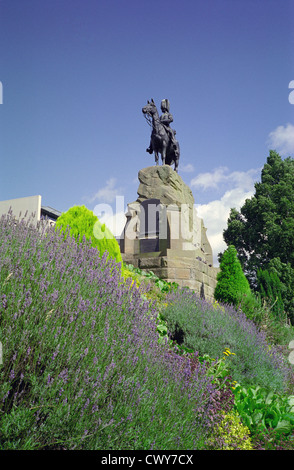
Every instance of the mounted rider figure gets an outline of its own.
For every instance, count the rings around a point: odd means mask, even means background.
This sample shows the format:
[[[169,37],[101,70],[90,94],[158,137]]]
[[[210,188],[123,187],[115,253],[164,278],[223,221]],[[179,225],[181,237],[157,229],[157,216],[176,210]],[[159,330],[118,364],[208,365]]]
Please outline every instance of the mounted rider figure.
[[[161,110],[163,114],[159,117],[160,121],[164,127],[170,139],[171,145],[176,152],[178,148],[178,147],[176,139],[175,140],[176,131],[170,127],[170,123],[173,122],[173,117],[171,113],[170,112],[170,104],[168,99],[163,99],[161,102]],[[145,150],[151,154],[153,153],[152,140],[150,140],[150,146]]]

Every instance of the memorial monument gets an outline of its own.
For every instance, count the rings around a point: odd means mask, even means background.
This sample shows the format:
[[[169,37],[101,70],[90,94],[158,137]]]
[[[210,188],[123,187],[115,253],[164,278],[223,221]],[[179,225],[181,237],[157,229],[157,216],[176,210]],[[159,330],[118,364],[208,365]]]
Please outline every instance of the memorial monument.
[[[213,266],[213,258],[211,246],[207,237],[203,221],[197,214],[193,195],[191,190],[184,182],[178,172],[180,153],[179,145],[175,137],[175,131],[168,126],[173,121],[168,100],[162,100],[161,107],[163,114],[159,117],[153,98],[142,110],[144,115],[150,117],[149,123],[152,127],[150,142],[147,152],[155,154],[155,166],[149,166],[140,170],[138,174],[139,183],[137,200],[128,204],[127,219],[121,239],[121,249],[123,261],[145,270],[151,270],[159,277],[168,281],[192,288],[208,300],[212,300],[216,283],[216,276],[219,269]],[[162,165],[159,165],[159,152],[162,159]]]
[[[174,164],[174,168],[177,173],[178,167],[180,155],[180,149],[177,140],[175,139],[176,131],[170,128],[170,123],[173,122],[173,117],[170,111],[170,104],[168,99],[161,100],[161,109],[163,113],[160,117],[153,99],[151,99],[151,102],[148,101],[146,106],[141,109],[152,129],[150,144],[146,151],[152,154],[154,151],[156,165],[159,165],[159,152],[161,155],[163,165],[165,164],[169,165]]]

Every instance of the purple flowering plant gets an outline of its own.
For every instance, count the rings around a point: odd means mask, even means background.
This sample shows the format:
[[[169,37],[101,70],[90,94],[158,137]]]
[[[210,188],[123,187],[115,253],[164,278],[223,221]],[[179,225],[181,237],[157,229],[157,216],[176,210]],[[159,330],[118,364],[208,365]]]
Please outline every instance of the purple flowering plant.
[[[227,354],[226,363],[233,380],[241,383],[245,386],[254,384],[276,392],[284,392],[288,384],[290,369],[289,365],[275,346],[269,344],[265,335],[252,320],[248,319],[244,313],[228,305],[221,305],[216,302],[213,304],[202,299],[194,292],[190,290],[183,290],[168,294],[166,308],[160,313],[167,326],[169,338],[177,340],[181,346],[196,351],[201,355],[207,355],[216,360],[220,360],[226,348],[234,354]]]
[[[197,355],[181,356],[166,343],[158,340],[156,305],[144,296],[144,288],[122,278],[119,264],[107,258],[107,252],[100,257],[98,251],[86,241],[78,243],[69,236],[66,240],[41,220],[36,227],[27,222],[16,221],[10,215],[0,218],[0,338],[3,348],[3,362],[0,366],[0,449],[163,449],[204,449],[206,440],[220,419],[224,397],[213,378],[206,374],[206,366],[197,360]]]

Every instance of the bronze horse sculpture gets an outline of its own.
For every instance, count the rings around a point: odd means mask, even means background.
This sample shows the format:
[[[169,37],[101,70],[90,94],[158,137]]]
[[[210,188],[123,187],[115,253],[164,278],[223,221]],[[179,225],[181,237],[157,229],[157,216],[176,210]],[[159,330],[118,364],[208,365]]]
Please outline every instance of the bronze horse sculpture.
[[[159,156],[158,155],[160,152],[163,165],[170,165],[174,164],[174,170],[178,173],[178,169],[180,154],[179,144],[175,138],[175,131],[169,127],[169,123],[173,120],[172,116],[169,112],[169,104],[168,100],[162,100],[162,110],[166,111],[160,118],[154,100],[152,98],[150,103],[148,100],[147,105],[141,109],[148,122],[148,117],[152,118],[149,121],[152,128],[150,146],[147,150],[151,155],[154,151],[156,165],[158,165]]]

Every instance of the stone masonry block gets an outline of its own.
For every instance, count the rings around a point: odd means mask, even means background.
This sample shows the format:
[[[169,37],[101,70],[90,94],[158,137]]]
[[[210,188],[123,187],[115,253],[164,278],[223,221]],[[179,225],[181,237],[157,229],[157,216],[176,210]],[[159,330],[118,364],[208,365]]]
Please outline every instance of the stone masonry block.
[[[207,274],[203,274],[203,281],[205,285],[209,285],[209,276],[208,278]]]
[[[161,267],[161,259],[158,257],[153,257],[149,258],[140,258],[139,261],[139,265],[140,269],[144,269],[159,268]]]
[[[191,269],[191,279],[193,279],[201,283],[204,282],[204,275],[203,273],[199,271],[194,268],[193,269],[192,271]]]
[[[181,268],[185,268],[189,269],[193,263],[193,262],[194,261],[189,258],[175,258],[166,257],[162,258],[162,266],[166,267]]]
[[[209,300],[214,301],[214,289],[213,289],[210,287],[206,285],[205,287],[204,285],[204,292],[205,298],[207,298]]]
[[[175,250],[167,249],[167,257],[172,259],[176,259],[189,258],[189,259],[194,260],[195,258],[195,250]]]
[[[175,277],[178,278],[188,280],[191,278],[191,273],[189,268],[180,268],[176,267],[175,270]]]
[[[165,279],[172,279],[172,283],[175,279],[175,269],[173,268],[153,268],[152,270],[154,274],[160,278]]]
[[[212,288],[214,290],[216,286],[216,280],[209,276],[208,279],[208,286]]]
[[[132,256],[130,256],[126,255],[128,254],[122,253],[122,259],[125,264],[130,264],[137,268],[139,267],[138,263],[138,259],[137,259]]]

